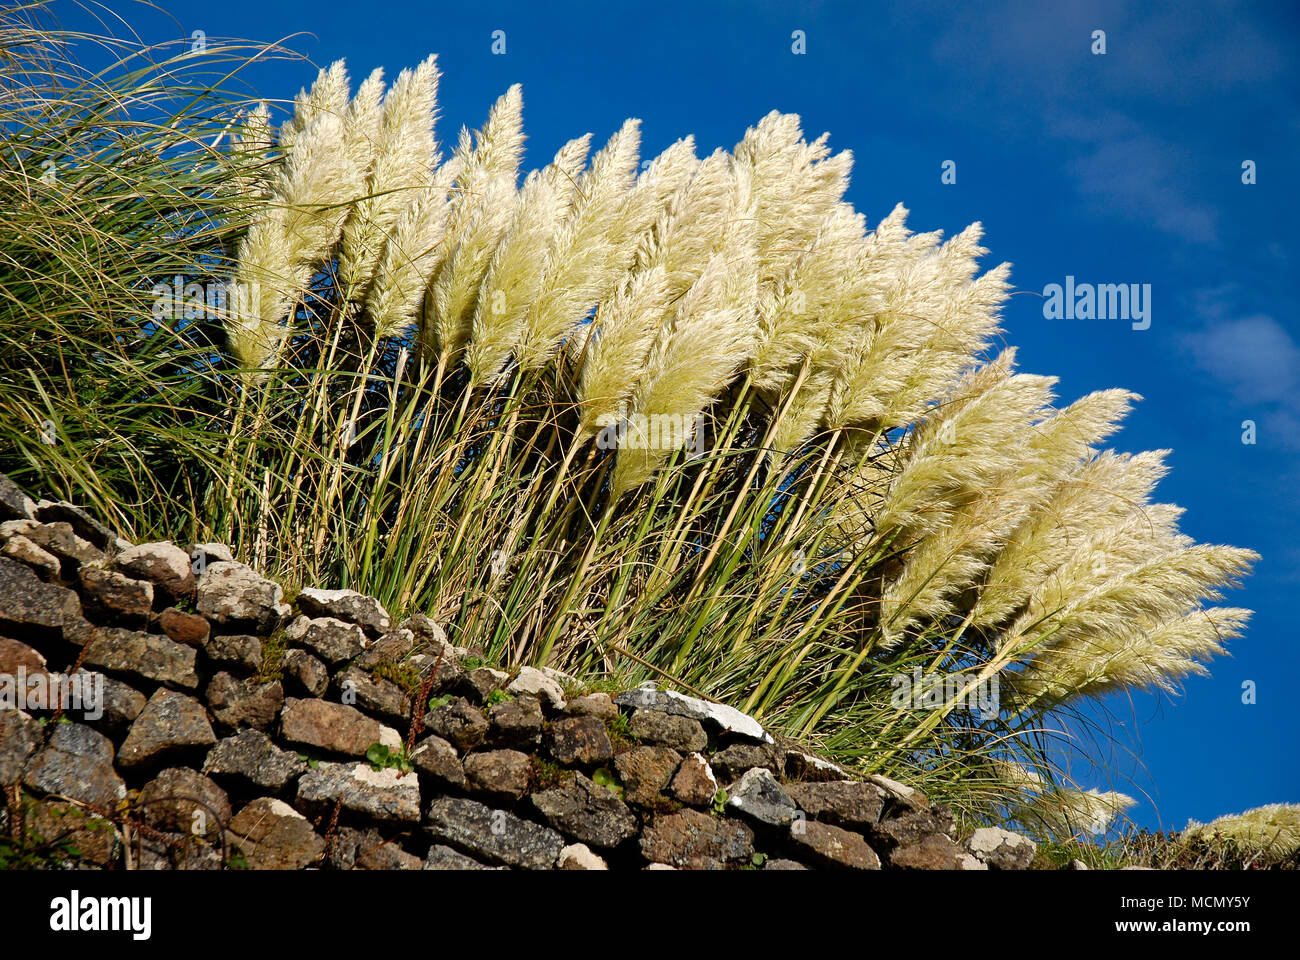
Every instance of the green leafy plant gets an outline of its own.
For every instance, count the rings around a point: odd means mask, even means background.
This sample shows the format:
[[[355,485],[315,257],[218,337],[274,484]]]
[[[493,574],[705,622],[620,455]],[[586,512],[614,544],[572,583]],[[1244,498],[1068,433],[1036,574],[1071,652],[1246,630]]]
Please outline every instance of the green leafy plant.
[[[403,773],[410,773],[414,768],[404,747],[400,747],[395,750],[383,744],[373,743],[367,749],[365,755],[375,771],[380,771],[386,769],[395,769]]]

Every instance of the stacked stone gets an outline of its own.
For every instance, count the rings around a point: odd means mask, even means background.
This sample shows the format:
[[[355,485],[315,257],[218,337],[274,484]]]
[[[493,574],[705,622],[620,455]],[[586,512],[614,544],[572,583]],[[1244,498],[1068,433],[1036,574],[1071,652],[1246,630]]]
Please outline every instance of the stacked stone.
[[[794,744],[776,740],[751,717],[724,705],[649,687],[617,693],[584,692],[576,680],[552,669],[495,670],[421,614],[397,623],[379,601],[350,590],[303,589],[289,604],[280,585],[234,559],[223,545],[129,544],[70,503],[33,502],[0,474],[0,680],[27,679],[21,702],[0,702],[0,780],[6,799],[0,830],[75,847],[80,866],[118,866],[129,856],[137,868],[526,869],[1020,869],[1035,856],[1031,840],[989,827],[959,842],[951,813],[913,789],[880,776],[859,779]],[[41,680],[59,671],[104,694],[96,704],[62,705]]]

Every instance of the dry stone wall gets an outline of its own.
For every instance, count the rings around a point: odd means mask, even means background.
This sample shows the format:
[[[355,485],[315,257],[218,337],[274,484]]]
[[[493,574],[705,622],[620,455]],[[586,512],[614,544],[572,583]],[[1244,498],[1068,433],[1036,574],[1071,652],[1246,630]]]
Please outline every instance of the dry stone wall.
[[[288,603],[282,587],[232,557],[224,545],[128,544],[75,505],[33,500],[0,474],[0,782],[6,794],[0,829],[11,864],[150,869],[1020,869],[1036,852],[1030,839],[989,827],[959,841],[951,813],[911,788],[879,776],[859,780],[797,745],[773,737],[754,719],[730,707],[651,687],[609,693],[590,690],[553,669],[497,669],[449,640],[441,626],[421,614],[397,622],[379,601],[349,590],[304,589]]]

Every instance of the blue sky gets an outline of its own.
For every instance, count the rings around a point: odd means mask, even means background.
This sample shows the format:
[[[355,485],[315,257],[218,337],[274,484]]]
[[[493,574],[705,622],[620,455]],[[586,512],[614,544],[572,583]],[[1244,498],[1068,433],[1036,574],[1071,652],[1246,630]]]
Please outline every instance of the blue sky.
[[[1142,799],[1132,815],[1141,825],[1175,827],[1268,802],[1300,802],[1297,714],[1288,698],[1300,671],[1300,645],[1287,606],[1300,591],[1297,488],[1300,480],[1300,321],[1295,283],[1300,216],[1300,86],[1297,59],[1300,11],[1294,3],[871,3],[456,3],[407,0],[338,4],[330,0],[161,0],[175,22],[141,7],[113,3],[149,42],[193,33],[286,41],[321,65],[345,56],[355,77],[381,64],[389,76],[437,51],[442,72],[440,140],[453,142],[460,125],[480,126],[492,101],[514,82],[523,83],[529,167],[544,164],[564,141],[589,131],[601,142],[629,115],[643,119],[644,156],[652,156],[681,136],[694,133],[701,154],[732,145],[770,109],[799,113],[809,139],[829,130],[834,149],[852,149],[857,160],[848,197],[874,224],[901,200],[915,229],[955,232],[976,219],[985,223],[990,265],[1010,260],[1016,292],[1004,311],[1005,341],[1020,347],[1020,369],[1059,376],[1062,400],[1115,385],[1145,396],[1111,444],[1123,450],[1172,448],[1172,472],[1158,496],[1188,508],[1183,529],[1200,540],[1252,547],[1264,556],[1254,575],[1229,601],[1258,611],[1246,636],[1178,697],[1112,698],[1094,718],[1120,740],[1113,754],[1079,730],[1083,745],[1111,765],[1111,777],[1079,770],[1082,785],[1120,788]],[[1069,276],[1080,282],[1151,284],[1151,327],[1136,331],[1127,320],[1045,320],[1041,292]],[[246,76],[264,97],[289,99],[315,75],[306,63],[273,62]],[[956,184],[941,184],[942,164],[956,163]],[[791,52],[795,30],[805,31],[806,54]],[[505,55],[491,53],[496,30],[505,30]],[[1245,681],[1256,683],[1256,704],[1241,702]],[[1105,30],[1106,53],[1093,54],[1095,30]],[[1241,182],[1246,160],[1254,161],[1257,183]],[[1256,443],[1241,442],[1247,419],[1255,423]]]

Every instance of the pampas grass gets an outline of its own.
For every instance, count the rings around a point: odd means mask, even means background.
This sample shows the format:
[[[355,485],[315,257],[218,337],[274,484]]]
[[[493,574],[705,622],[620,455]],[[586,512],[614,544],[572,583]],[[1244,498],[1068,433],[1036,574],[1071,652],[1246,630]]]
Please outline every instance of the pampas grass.
[[[1178,531],[1179,509],[1153,501],[1165,454],[1101,450],[1137,396],[1105,390],[1058,409],[1051,378],[1017,370],[1014,349],[988,356],[1008,288],[1008,264],[985,269],[978,223],[952,237],[910,231],[901,205],[872,228],[843,198],[853,157],[805,139],[797,116],[770,113],[728,150],[698,158],[690,137],[669,146],[641,172],[639,124],[629,120],[588,160],[591,134],[579,136],[521,182],[523,92],[512,86],[444,161],[434,136],[438,74],[431,57],[387,88],[376,70],[353,92],[342,62],[323,70],[278,128],[255,102],[232,108],[229,188],[218,192],[231,228],[186,249],[188,272],[223,273],[240,293],[226,311],[204,311],[174,335],[210,362],[186,368],[173,399],[177,441],[166,458],[140,459],[130,470],[156,489],[183,476],[187,515],[139,503],[137,526],[181,539],[222,540],[288,584],[327,582],[376,594],[396,613],[426,612],[494,660],[663,683],[742,706],[777,731],[806,738],[854,769],[895,774],[979,817],[1032,809],[1045,829],[1071,834],[1123,813],[1126,801],[1061,775],[1052,734],[1084,699],[1139,687],[1173,691],[1243,631],[1248,611],[1215,605],[1256,559],[1249,550],[1197,544]],[[914,669],[1003,685],[1001,710],[984,718],[949,702],[932,711],[890,706],[891,679]],[[38,379],[32,389],[5,395],[6,428],[47,475],[66,469],[84,491],[96,480],[29,436],[52,392]],[[21,168],[3,168],[9,193],[34,198],[31,146]],[[0,285],[13,292],[25,283],[11,230]],[[24,339],[8,338],[5,370],[25,368]],[[158,334],[138,342],[130,361],[142,365]]]

